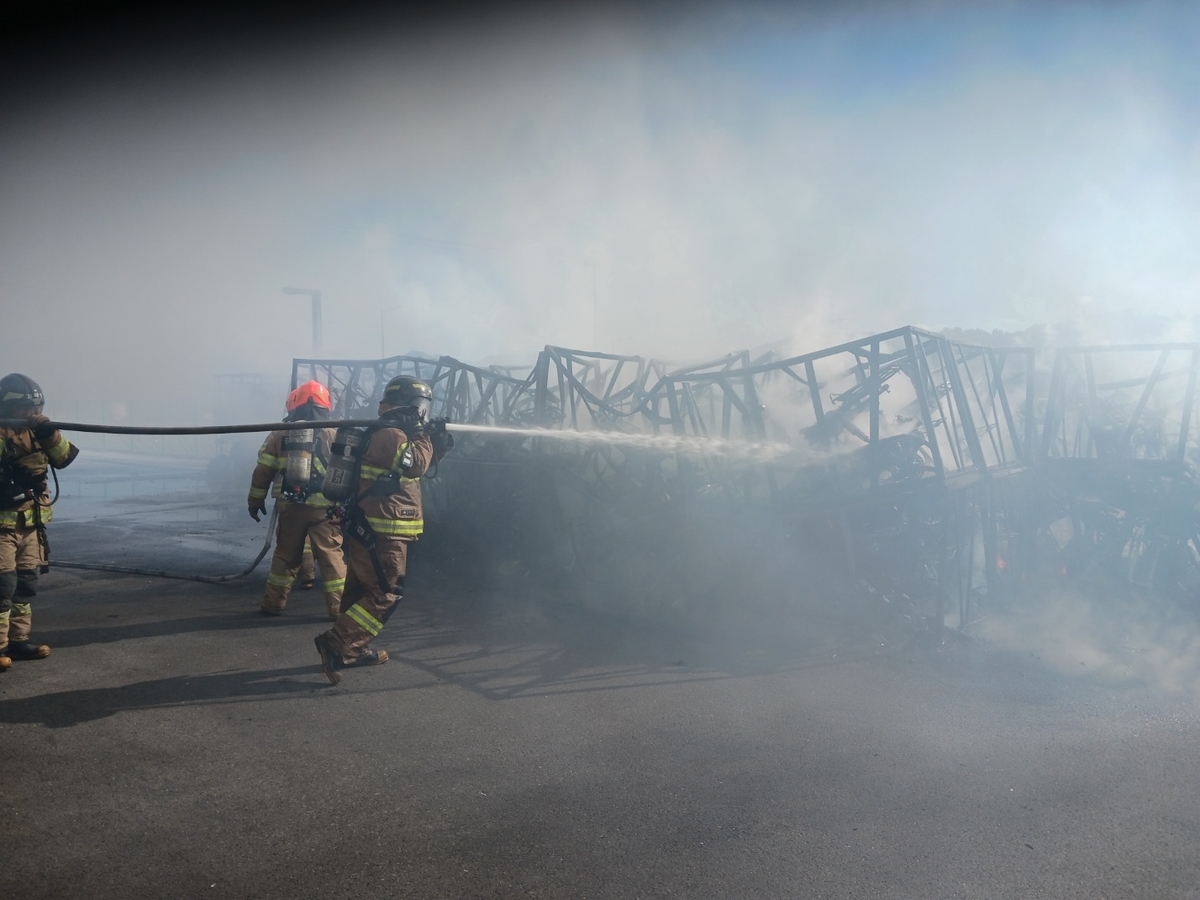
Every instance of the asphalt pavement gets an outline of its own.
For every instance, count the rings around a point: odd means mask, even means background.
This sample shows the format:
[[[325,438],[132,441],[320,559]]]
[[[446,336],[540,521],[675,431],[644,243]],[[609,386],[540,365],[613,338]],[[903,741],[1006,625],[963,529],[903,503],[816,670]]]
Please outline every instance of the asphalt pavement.
[[[16,898],[670,898],[1200,898],[1200,720],[1188,686],[1112,676],[1082,658],[1076,673],[1010,641],[845,642],[805,632],[802,621],[710,630],[613,617],[522,578],[462,578],[470,563],[437,564],[416,547],[409,597],[376,642],[392,655],[388,665],[348,672],[338,688],[323,678],[311,638],[326,627],[318,594],[297,590],[284,618],[257,613],[263,571],[227,586],[59,569],[46,576],[35,609],[35,635],[55,648],[47,660],[19,663],[0,677],[0,738],[7,758],[0,797],[0,896]],[[90,513],[61,516],[51,528],[57,554],[126,558],[157,535],[159,567],[193,565],[222,533],[222,516],[196,513],[184,536],[131,514],[124,523]],[[233,526],[225,568],[255,549],[252,524]]]

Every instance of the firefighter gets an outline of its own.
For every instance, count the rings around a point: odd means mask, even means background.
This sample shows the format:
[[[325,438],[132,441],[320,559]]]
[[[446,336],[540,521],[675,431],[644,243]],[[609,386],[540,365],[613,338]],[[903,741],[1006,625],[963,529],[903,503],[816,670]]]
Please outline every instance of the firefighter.
[[[424,531],[420,479],[431,464],[445,456],[453,446],[453,437],[443,428],[431,427],[428,417],[432,395],[429,387],[413,378],[399,375],[388,383],[379,406],[379,422],[368,428],[360,447],[357,489],[345,503],[344,519],[347,579],[341,614],[332,628],[314,639],[326,675],[333,684],[341,682],[341,668],[382,664],[388,660],[387,651],[369,646],[402,599],[409,546]]]
[[[26,419],[26,427],[0,426],[0,671],[10,668],[13,660],[41,659],[50,655],[50,647],[30,641],[32,617],[31,600],[35,595],[39,571],[47,572],[49,557],[45,526],[51,519],[52,511],[47,476],[49,469],[63,469],[76,458],[79,450],[50,425],[50,420],[43,415],[44,395],[36,383],[24,375],[13,373],[0,380],[0,419]]]
[[[260,608],[264,614],[278,616],[284,611],[295,579],[301,568],[306,543],[310,545],[320,569],[327,613],[332,620],[338,618],[346,571],[342,553],[342,537],[339,525],[328,517],[329,504],[320,491],[334,429],[314,428],[306,434],[285,430],[271,432],[263,443],[253,475],[247,501],[249,513],[257,522],[264,512],[268,488],[279,506],[276,547]],[[328,390],[320,382],[310,381],[294,389],[287,398],[287,421],[317,421],[329,419],[331,402]]]

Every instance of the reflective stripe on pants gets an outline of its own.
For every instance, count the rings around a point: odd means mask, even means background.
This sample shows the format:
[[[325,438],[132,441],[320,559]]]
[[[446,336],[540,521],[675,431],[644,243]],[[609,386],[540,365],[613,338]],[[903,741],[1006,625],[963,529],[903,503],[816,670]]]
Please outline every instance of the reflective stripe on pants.
[[[408,541],[379,534],[376,539],[376,550],[387,582],[395,588],[392,592],[385,592],[380,585],[369,551],[359,542],[351,538],[346,540],[347,575],[345,591],[342,598],[343,613],[326,636],[333,650],[341,654],[345,662],[351,663],[359,658],[370,642],[382,629],[394,607],[402,597],[403,580],[406,570]]]

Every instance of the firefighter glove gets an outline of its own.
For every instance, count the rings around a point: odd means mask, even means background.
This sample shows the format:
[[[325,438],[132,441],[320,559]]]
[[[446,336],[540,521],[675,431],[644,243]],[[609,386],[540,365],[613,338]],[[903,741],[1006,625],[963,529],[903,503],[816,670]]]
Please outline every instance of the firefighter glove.
[[[34,437],[40,440],[46,440],[53,436],[56,430],[47,416],[38,414],[30,416],[28,420],[29,426],[33,433]]]
[[[266,512],[265,503],[261,501],[254,501],[249,504],[248,509],[249,514],[256,522],[260,521],[259,516],[260,512],[265,515]]]
[[[431,440],[436,454],[443,455],[453,448],[454,444],[454,438],[452,434],[443,428],[431,432]]]

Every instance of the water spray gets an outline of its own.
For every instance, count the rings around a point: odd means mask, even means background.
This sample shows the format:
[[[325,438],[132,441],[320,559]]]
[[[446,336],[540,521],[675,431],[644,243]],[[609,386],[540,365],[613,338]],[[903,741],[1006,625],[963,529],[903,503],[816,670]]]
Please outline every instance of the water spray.
[[[542,428],[524,428],[450,423],[447,427],[455,432],[522,439],[542,439],[583,443],[605,444],[667,453],[698,454],[732,457],[747,461],[764,463],[802,454],[802,450],[782,442],[746,441],[712,438],[702,435],[635,433],[612,431],[577,431]]]

